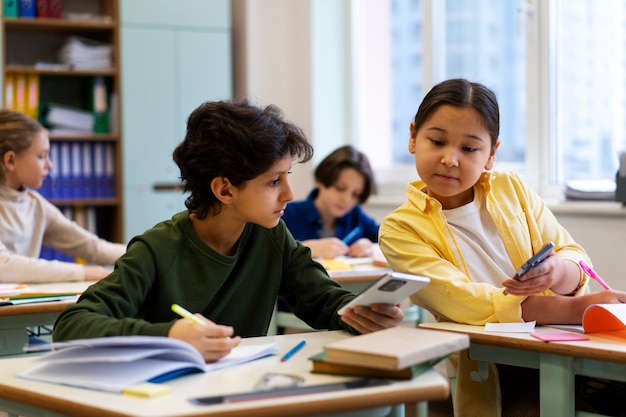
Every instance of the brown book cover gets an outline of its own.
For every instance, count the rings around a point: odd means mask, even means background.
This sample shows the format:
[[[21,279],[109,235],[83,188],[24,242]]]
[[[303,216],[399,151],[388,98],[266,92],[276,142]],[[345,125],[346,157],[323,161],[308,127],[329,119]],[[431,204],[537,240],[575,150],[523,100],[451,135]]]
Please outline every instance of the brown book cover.
[[[318,373],[357,376],[371,377],[389,379],[395,379],[408,380],[416,377],[430,369],[438,362],[445,357],[437,358],[426,362],[409,367],[397,370],[393,369],[383,369],[364,366],[350,365],[333,363],[325,361],[326,353],[327,352],[323,351],[309,358],[312,363],[312,373]]]
[[[464,334],[435,330],[406,327],[395,327],[332,342],[324,346],[326,353],[325,361],[335,363],[385,369],[402,369],[438,358],[469,347],[469,337]]]

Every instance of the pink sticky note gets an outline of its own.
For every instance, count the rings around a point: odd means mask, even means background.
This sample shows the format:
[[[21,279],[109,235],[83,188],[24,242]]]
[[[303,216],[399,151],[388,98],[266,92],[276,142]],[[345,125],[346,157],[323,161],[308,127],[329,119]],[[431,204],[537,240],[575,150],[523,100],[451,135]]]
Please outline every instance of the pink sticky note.
[[[568,332],[560,332],[538,333],[534,332],[529,334],[538,339],[542,340],[546,342],[563,341],[580,341],[589,340],[589,338],[581,334]]]

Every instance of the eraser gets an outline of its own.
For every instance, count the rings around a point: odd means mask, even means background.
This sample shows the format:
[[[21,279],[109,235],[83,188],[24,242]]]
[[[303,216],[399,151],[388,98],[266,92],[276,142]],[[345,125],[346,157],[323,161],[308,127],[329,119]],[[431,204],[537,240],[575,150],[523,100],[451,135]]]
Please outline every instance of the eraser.
[[[151,383],[145,382],[147,383],[143,383],[127,387],[122,390],[122,394],[138,396],[143,397],[153,397],[167,394],[172,391],[171,387],[166,385]]]

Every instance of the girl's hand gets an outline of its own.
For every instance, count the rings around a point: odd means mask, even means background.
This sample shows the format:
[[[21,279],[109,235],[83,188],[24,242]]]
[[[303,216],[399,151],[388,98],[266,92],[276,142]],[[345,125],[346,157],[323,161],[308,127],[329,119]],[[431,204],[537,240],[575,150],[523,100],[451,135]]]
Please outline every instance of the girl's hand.
[[[232,337],[234,330],[229,326],[218,325],[199,314],[195,315],[207,324],[198,324],[188,319],[183,318],[176,320],[168,332],[168,336],[188,342],[200,352],[206,362],[213,362],[229,354],[231,350],[239,345],[241,341],[241,336]]]
[[[302,241],[303,244],[311,249],[312,257],[324,259],[332,259],[339,256],[346,255],[348,251],[348,246],[342,241],[335,237],[327,238],[310,240]]]
[[[96,281],[108,276],[112,271],[101,266],[95,265],[84,265],[85,275],[85,281]]]
[[[360,257],[370,257],[374,255],[374,244],[369,239],[365,238],[361,238],[352,244],[348,249],[347,255],[351,257],[359,258]]]
[[[502,283],[507,294],[522,296],[531,296],[550,288],[558,292],[555,288],[570,271],[568,264],[574,265],[573,262],[559,259],[553,249],[545,260],[529,270],[526,274],[520,276],[518,280],[511,278],[506,280]],[[576,277],[576,284],[579,281],[580,273],[576,266],[577,279]],[[572,290],[577,286],[573,285]]]

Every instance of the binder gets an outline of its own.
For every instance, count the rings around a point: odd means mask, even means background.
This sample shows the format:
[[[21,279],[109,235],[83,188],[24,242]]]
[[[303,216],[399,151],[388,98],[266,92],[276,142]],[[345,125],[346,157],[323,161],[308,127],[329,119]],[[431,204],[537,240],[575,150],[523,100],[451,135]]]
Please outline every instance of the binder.
[[[82,155],[81,142],[76,141],[70,143],[71,173],[71,184],[70,189],[71,193],[71,197],[76,198],[83,198],[84,196],[82,168]]]
[[[26,18],[34,18],[36,14],[34,0],[18,0],[18,13],[19,17]]]
[[[26,104],[25,102],[26,110],[26,114],[34,119],[38,119],[39,107],[39,94],[40,90],[39,75],[37,74],[27,74],[27,84]]]
[[[53,199],[57,199],[61,197],[59,176],[60,158],[60,143],[56,141],[51,141],[50,146],[50,151],[49,156],[52,163],[52,167],[49,173],[47,178],[51,179],[50,180],[50,194],[48,198]]]
[[[4,17],[7,18],[14,18],[18,17],[19,13],[18,8],[18,0],[4,0]]]
[[[42,18],[46,18],[50,17],[50,4],[49,0],[35,0],[36,14],[36,16]]]
[[[105,77],[99,76],[93,78],[92,95],[92,107],[94,114],[94,124],[93,133],[108,133],[109,131],[108,109],[107,96],[107,89],[104,78]]]
[[[62,18],[63,4],[62,0],[48,0],[49,6],[48,4],[49,10],[49,17],[52,18]]]
[[[72,197],[71,186],[71,177],[72,173],[71,160],[71,148],[69,142],[60,142],[59,164],[58,164],[60,168],[59,173],[59,179],[60,183],[59,192],[59,197],[65,199]]]
[[[93,163],[93,144],[90,142],[82,142],[81,145],[82,174],[82,181],[83,197],[87,198],[91,198],[96,197],[95,188],[94,190],[95,185]]]
[[[15,78],[13,73],[6,73],[4,81],[4,107],[8,109],[15,110]]]
[[[104,182],[105,190],[105,197],[115,197],[115,151],[113,143],[105,143],[105,151],[104,170],[105,184]]]
[[[93,174],[95,184],[94,185],[95,197],[105,197],[105,150],[103,142],[94,142],[92,148]]]
[[[15,83],[14,94],[15,92],[14,101],[14,109],[23,113],[26,113],[27,87],[27,78],[25,73],[15,73]]]

